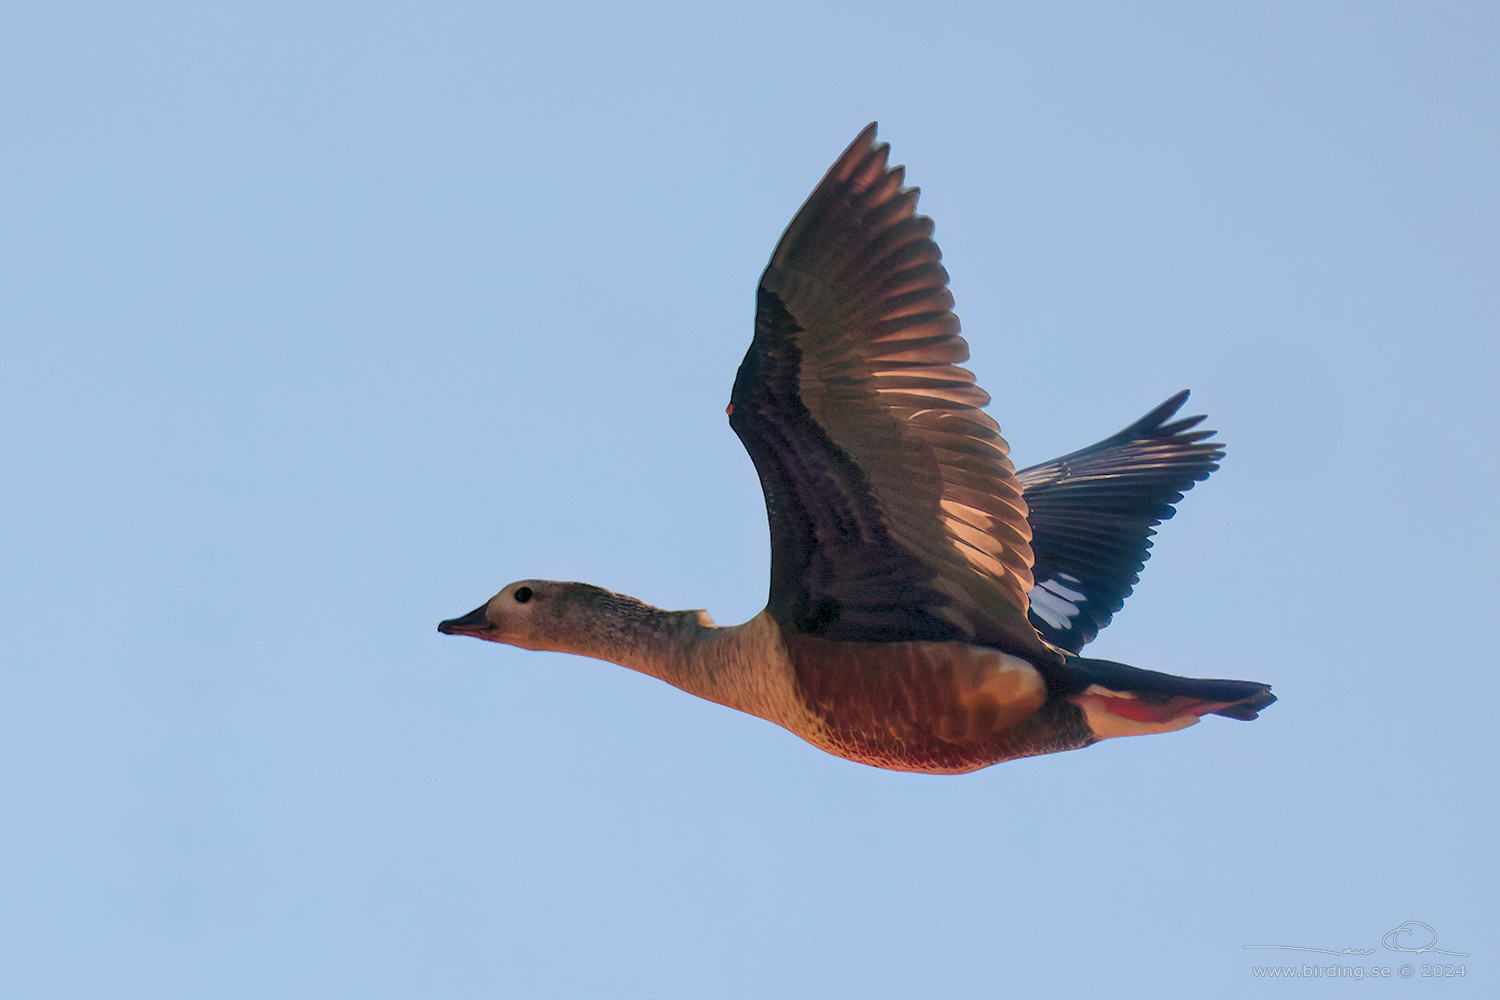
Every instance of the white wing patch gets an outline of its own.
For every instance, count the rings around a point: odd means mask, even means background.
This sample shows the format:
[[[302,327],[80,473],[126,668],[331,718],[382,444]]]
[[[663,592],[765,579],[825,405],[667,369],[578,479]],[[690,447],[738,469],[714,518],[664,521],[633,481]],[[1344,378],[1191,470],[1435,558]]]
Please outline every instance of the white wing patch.
[[[1080,612],[1079,603],[1087,599],[1085,594],[1068,586],[1069,582],[1076,585],[1082,582],[1070,574],[1060,573],[1036,585],[1029,594],[1030,609],[1051,627],[1060,631],[1068,629]]]

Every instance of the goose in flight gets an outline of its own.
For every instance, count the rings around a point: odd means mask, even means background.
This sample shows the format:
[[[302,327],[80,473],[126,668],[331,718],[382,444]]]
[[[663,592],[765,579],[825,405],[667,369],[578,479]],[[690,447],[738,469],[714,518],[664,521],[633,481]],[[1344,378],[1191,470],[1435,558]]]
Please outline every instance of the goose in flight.
[[[1121,432],[1087,448],[1017,474],[997,424],[982,410],[990,398],[960,364],[968,358],[930,219],[915,213],[917,197],[870,124],[836,161],[786,229],[759,283],[754,339],[733,383],[728,419],[753,460],[766,497],[772,550],[769,604],[745,624],[720,628],[702,611],[666,611],[589,584],[532,579],[513,583],[468,615],[441,622],[440,632],[604,659],[658,678],[690,693],[773,722],[829,753],[874,766],[914,772],[963,773],[1015,758],[1084,747],[1108,737],[1178,731],[1208,713],[1245,721],[1276,700],[1265,683],[1185,678],[1078,655],[1122,606],[1144,566],[1154,528],[1192,486],[1217,468],[1223,449],[1195,418],[1174,418],[1188,394],[1181,392]]]

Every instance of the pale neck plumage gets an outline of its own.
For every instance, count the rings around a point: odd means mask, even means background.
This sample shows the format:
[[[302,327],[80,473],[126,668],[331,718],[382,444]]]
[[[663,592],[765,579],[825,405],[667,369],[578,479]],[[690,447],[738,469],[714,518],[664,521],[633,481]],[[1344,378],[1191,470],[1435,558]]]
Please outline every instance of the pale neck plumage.
[[[546,648],[607,660],[665,681],[691,694],[780,723],[786,717],[785,702],[793,690],[791,670],[779,630],[764,612],[740,626],[718,627],[703,611],[665,611],[626,596],[590,587],[586,600],[577,601]]]

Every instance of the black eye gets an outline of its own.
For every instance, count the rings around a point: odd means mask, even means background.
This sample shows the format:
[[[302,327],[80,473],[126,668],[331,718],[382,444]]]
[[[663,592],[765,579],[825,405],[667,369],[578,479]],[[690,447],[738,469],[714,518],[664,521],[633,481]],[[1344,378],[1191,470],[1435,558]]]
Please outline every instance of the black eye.
[[[532,598],[533,592],[531,588],[524,586],[517,588],[514,594],[514,599],[519,603],[526,603]]]

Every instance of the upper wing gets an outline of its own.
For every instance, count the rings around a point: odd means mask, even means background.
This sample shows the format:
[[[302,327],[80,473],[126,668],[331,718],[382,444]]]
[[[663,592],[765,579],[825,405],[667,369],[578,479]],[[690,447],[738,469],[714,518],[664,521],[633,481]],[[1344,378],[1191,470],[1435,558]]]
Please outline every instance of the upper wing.
[[[1042,663],[1054,659],[1026,617],[1032,558],[1024,499],[997,424],[980,410],[990,399],[958,363],[968,357],[929,220],[914,213],[918,190],[903,187],[904,168],[887,166],[888,146],[876,143],[872,123],[839,158],[788,226],[760,282],[755,337],[736,378],[729,418],[757,468],[766,497],[772,538],[771,613],[784,627],[825,638],[870,641],[965,639],[1028,655]]]
[[[1130,594],[1149,555],[1154,526],[1174,515],[1174,505],[1196,483],[1208,477],[1224,454],[1223,443],[1205,441],[1216,432],[1196,429],[1203,416],[1168,421],[1186,401],[1189,392],[1182,391],[1115,436],[1058,459],[1023,470],[1018,476],[1029,508],[1036,585],[1030,595],[1030,620],[1048,641],[1075,654],[1105,627]]]

